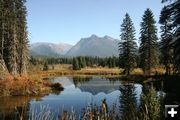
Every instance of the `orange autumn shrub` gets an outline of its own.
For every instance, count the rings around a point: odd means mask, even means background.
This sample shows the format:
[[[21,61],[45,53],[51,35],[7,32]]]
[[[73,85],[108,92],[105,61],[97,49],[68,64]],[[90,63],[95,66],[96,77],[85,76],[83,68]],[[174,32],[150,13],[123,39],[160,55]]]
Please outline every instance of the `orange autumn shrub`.
[[[24,95],[34,95],[40,93],[42,85],[42,81],[37,78],[35,80],[32,76],[31,78],[27,76],[20,76],[14,77],[10,75],[8,75],[5,79],[0,81],[0,96],[7,96]]]

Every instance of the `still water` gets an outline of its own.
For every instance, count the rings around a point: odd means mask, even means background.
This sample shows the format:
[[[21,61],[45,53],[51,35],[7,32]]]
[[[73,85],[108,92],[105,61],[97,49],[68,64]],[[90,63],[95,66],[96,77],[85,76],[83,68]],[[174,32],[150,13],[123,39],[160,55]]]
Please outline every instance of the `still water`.
[[[44,104],[49,104],[49,106],[56,110],[60,108],[60,109],[64,109],[68,111],[69,112],[73,109],[78,112],[78,110],[81,114],[82,109],[85,108],[91,104],[96,105],[101,105],[103,99],[107,99],[105,100],[110,108],[113,104],[114,103],[118,105],[119,105],[119,99],[120,93],[119,88],[121,85],[122,84],[126,84],[119,81],[112,81],[105,78],[98,77],[86,78],[85,79],[81,78],[80,79],[76,78],[64,77],[59,77],[61,78],[55,78],[50,80],[53,82],[59,82],[63,85],[65,89],[59,94],[51,94],[42,98],[42,101],[36,102],[38,101],[33,101],[32,100],[31,105]],[[141,92],[141,85],[139,84],[132,84],[134,85],[136,89],[135,90],[137,94],[137,98],[138,98]]]
[[[112,108],[113,105],[116,106],[116,112],[119,112],[119,106],[121,106],[120,97],[122,93],[120,88],[131,86],[133,94],[129,94],[134,98],[137,104],[137,106],[140,102],[140,96],[144,87],[140,84],[120,81],[117,77],[115,78],[109,78],[97,76],[93,76],[91,77],[65,77],[47,78],[43,80],[49,80],[54,83],[61,83],[62,85],[65,89],[62,91],[57,92],[49,94],[49,95],[34,97],[9,97],[1,98],[0,101],[0,119],[4,120],[17,119],[19,118],[19,114],[25,116],[24,118],[28,119],[32,117],[33,116],[34,118],[42,112],[42,111],[49,115],[51,114],[55,117],[53,118],[58,118],[62,113],[64,111],[70,112],[75,111],[77,115],[81,116],[83,112],[83,110],[89,106],[93,105],[94,106],[99,106],[102,104],[102,100],[106,99],[107,104],[108,108]]]

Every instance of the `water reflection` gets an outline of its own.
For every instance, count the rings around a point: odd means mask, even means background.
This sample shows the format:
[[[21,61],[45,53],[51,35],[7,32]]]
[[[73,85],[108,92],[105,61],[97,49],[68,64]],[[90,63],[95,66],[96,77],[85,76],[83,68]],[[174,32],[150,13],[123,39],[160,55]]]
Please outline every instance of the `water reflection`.
[[[0,100],[0,120],[17,120],[21,119],[22,116],[24,119],[28,119],[28,112],[30,108],[30,102],[32,99],[36,101],[40,101],[42,96],[38,96],[40,97],[2,97]]]
[[[137,103],[137,99],[136,95],[137,95],[135,91],[135,86],[131,84],[124,84],[126,85],[122,85],[121,84],[120,89],[121,94],[119,99],[120,105],[120,107],[121,119],[125,120],[125,119],[129,120],[133,118],[136,118],[134,117],[138,115],[136,115]],[[131,111],[131,112],[129,111],[130,109]]]
[[[61,78],[57,78],[49,79],[53,82],[59,82],[64,86],[65,90],[60,93],[62,94],[58,95],[55,95],[51,94],[42,98],[44,100],[43,101],[39,103],[44,104],[50,104],[48,105],[56,109],[60,109],[61,111],[61,107],[65,106],[67,108],[62,108],[65,109],[69,112],[71,111],[72,107],[77,111],[79,111],[78,114],[80,114],[83,108],[87,107],[90,103],[93,104],[100,105],[103,99],[104,99],[105,97],[110,108],[111,107],[113,103],[117,103],[119,98],[120,91],[119,90],[119,85],[121,85],[121,82],[119,81],[118,80],[113,82],[104,78],[98,77],[74,77],[75,78],[69,77],[59,77]],[[40,104],[36,102],[35,102],[31,102],[31,104]]]
[[[62,115],[66,110],[68,114],[69,113],[75,110],[77,115],[83,116],[85,108],[89,106],[97,106],[93,108],[98,110],[101,105],[103,99],[107,99],[106,100],[109,110],[115,110],[113,111],[109,111],[111,116],[111,113],[121,113],[120,115],[123,120],[123,116],[129,116],[129,119],[137,114],[129,111],[134,111],[140,104],[141,98],[140,98],[142,91],[146,94],[146,88],[152,84],[143,85],[139,84],[120,81],[119,78],[109,78],[94,76],[90,77],[63,77],[51,78],[45,79],[50,81],[54,83],[60,82],[65,89],[60,92],[50,94],[45,96],[33,97],[10,97],[0,98],[0,120],[11,120],[13,117],[13,120],[19,119],[18,113],[21,113],[25,119],[30,117],[39,115],[43,110],[46,115],[50,115],[46,112],[50,110],[54,117],[58,119],[60,115]],[[153,84],[157,91],[163,91],[167,94],[166,99],[168,101],[178,101],[179,95],[176,90],[173,94],[174,90],[172,86],[165,83],[154,82]]]

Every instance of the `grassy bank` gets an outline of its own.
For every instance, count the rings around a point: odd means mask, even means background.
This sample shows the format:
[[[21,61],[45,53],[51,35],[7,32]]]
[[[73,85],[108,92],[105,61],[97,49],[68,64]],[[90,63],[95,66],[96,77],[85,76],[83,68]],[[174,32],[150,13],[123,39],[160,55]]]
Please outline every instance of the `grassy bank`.
[[[73,70],[71,65],[64,65],[58,64],[60,65],[54,65],[51,67],[52,65],[49,65],[49,70],[45,71],[42,70],[43,66],[41,65],[31,66],[28,73],[29,76],[13,77],[9,75],[5,75],[7,76],[3,78],[5,79],[0,79],[0,96],[17,96],[22,95],[20,96],[27,95],[34,95],[47,94],[53,91],[54,90],[61,90],[64,88],[58,83],[54,84],[49,81],[43,81],[42,78],[45,77],[66,76],[90,76],[94,75],[101,76],[105,76],[113,79],[113,76],[116,80],[118,79],[124,81],[129,81],[138,82],[140,83],[147,82],[158,79],[163,77],[164,72],[164,68],[153,69],[152,71],[152,75],[148,76],[144,75],[142,70],[139,68],[137,68],[132,71],[130,76],[127,76],[123,75],[123,69],[116,68],[100,67],[90,67],[92,68],[87,67],[80,70]]]
[[[53,70],[43,71],[39,71],[38,74],[39,75],[43,77],[52,76],[56,76],[69,75],[73,75],[71,76],[76,75],[119,75],[122,71],[121,69],[115,68],[84,68],[80,70],[77,70],[65,69]]]
[[[36,71],[37,74],[43,77],[51,76],[55,76],[70,75],[74,76],[79,75],[108,75],[110,76],[123,75],[123,69],[119,69],[118,67],[113,68],[103,67],[89,67],[83,68],[80,70],[74,70],[72,69],[72,65],[60,64],[56,65],[49,65],[49,69],[45,71],[43,71],[43,66],[41,65],[39,65],[32,67],[32,71]],[[164,74],[165,72],[164,68],[163,67],[160,67],[152,69],[152,75],[159,74]],[[144,74],[142,70],[143,69],[137,68],[135,69],[131,72],[131,75],[142,75]]]
[[[38,75],[43,77],[54,76],[70,75],[74,76],[75,75],[120,75],[118,74],[122,73],[122,69],[116,68],[100,67],[89,67],[83,68],[80,70],[74,70],[72,69],[72,65],[60,64],[56,65],[49,65],[49,69],[45,71],[43,70],[43,66],[41,65],[32,66],[30,71],[32,72],[29,74],[38,74]],[[32,73],[33,71],[37,71],[33,73]]]
[[[61,90],[64,88],[60,85],[62,84],[54,84],[48,81],[45,81],[41,80],[39,76],[33,75],[29,76],[13,77],[9,75],[4,78],[6,79],[0,80],[0,96],[26,96],[30,95],[30,96],[47,94],[55,90]]]

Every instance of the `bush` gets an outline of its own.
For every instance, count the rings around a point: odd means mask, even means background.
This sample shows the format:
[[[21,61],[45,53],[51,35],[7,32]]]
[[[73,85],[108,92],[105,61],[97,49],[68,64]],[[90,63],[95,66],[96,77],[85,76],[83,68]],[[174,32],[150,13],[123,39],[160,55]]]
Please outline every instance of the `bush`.
[[[40,93],[42,87],[42,83],[41,80],[37,79],[33,79],[26,76],[21,76],[20,78],[20,76],[15,78],[9,75],[5,79],[0,81],[0,96],[8,96],[25,95],[34,95]]]

